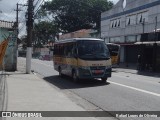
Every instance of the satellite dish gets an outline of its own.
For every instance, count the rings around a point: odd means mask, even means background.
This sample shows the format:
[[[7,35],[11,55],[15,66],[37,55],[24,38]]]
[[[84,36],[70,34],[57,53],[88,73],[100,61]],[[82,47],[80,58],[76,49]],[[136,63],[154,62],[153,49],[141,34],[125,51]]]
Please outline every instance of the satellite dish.
[[[126,6],[126,0],[123,0],[123,10]]]

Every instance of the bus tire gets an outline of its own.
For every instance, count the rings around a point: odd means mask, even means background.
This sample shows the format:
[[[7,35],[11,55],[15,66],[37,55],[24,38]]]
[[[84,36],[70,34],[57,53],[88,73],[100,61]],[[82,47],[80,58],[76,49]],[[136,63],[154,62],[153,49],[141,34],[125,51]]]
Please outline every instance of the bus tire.
[[[105,83],[107,82],[107,78],[101,78],[102,82]]]
[[[73,71],[72,74],[72,78],[74,82],[78,82],[79,80],[77,75],[75,71]]]

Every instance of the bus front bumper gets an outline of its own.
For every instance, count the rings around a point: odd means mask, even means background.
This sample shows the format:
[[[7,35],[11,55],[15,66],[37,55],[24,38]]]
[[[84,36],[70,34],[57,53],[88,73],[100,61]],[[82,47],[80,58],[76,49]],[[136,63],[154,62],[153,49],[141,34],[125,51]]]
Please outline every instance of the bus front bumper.
[[[111,74],[112,68],[109,68],[101,71],[104,71],[101,73],[96,73],[92,71],[94,70],[88,70],[86,69],[87,70],[82,69],[78,69],[78,78],[81,79],[88,79],[101,78],[106,78],[111,77]]]

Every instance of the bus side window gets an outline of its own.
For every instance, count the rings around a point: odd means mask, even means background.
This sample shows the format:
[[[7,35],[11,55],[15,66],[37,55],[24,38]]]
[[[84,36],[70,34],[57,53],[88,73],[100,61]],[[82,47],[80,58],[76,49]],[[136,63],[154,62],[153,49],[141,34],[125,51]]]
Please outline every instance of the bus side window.
[[[64,49],[64,56],[67,56],[67,46],[65,44]]]
[[[75,45],[73,42],[71,46],[71,52],[70,50],[71,54],[71,57],[74,57],[74,53]]]
[[[76,58],[77,56],[77,48],[76,44],[73,44],[72,52],[72,56]]]
[[[71,53],[71,51],[70,48],[71,50],[70,46],[71,48],[70,43],[68,43],[66,47],[67,51],[66,56],[69,57],[70,57]]]
[[[62,55],[62,46],[63,45],[59,46],[59,55]]]
[[[62,44],[63,45],[59,45],[58,48],[58,55],[64,55],[64,45]]]
[[[72,50],[73,46],[72,43],[68,43],[64,45],[64,55],[67,57],[71,57],[72,55]]]
[[[72,49],[73,47],[71,42],[68,46],[68,57],[71,57],[72,55]]]
[[[57,45],[57,54],[60,55],[60,47],[61,46]]]
[[[56,45],[54,45],[54,52],[53,52],[55,56],[57,54]]]

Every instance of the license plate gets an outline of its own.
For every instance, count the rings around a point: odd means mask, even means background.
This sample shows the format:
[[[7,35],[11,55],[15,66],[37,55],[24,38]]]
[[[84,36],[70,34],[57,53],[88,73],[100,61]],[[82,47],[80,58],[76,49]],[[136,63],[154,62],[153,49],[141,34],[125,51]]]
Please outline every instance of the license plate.
[[[104,72],[103,70],[94,70],[95,75],[96,74],[100,74]]]

